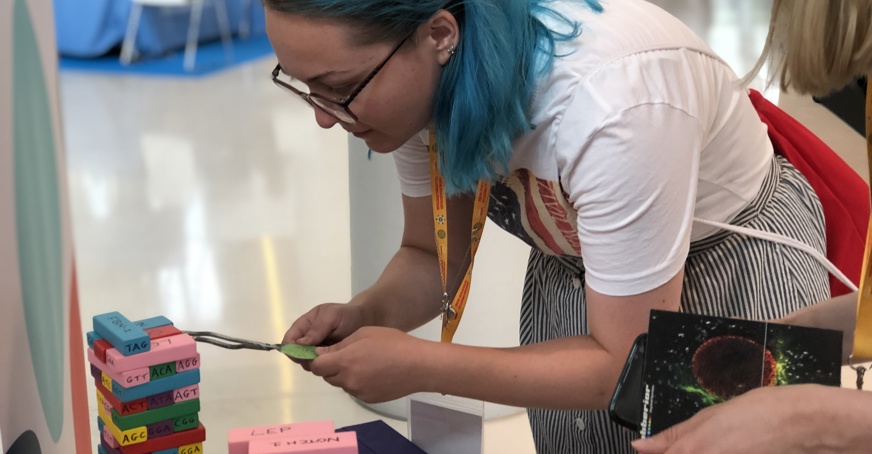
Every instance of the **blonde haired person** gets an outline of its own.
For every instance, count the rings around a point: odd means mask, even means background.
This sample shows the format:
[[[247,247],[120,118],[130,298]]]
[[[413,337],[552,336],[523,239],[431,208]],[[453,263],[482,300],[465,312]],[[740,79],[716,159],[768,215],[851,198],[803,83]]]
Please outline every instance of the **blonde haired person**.
[[[867,453],[872,451],[872,394],[861,391],[812,385],[795,385],[782,387],[756,389],[730,401],[704,410],[692,418],[651,438],[637,441],[633,445],[641,454],[721,453],[725,452],[760,453],[813,453],[826,452]],[[774,0],[771,26],[763,54],[747,80],[754,77],[768,61],[773,70],[770,83],[777,79],[782,90],[792,89],[803,93],[826,95],[872,72],[872,0]],[[786,323],[842,329],[847,337],[852,335],[855,323],[857,294],[853,293],[801,310],[782,319]],[[867,142],[872,150],[869,115],[872,111],[872,96],[867,92]]]
[[[781,89],[785,91],[791,88],[801,93],[824,95],[845,86],[858,77],[868,75],[872,66],[872,0],[774,0],[769,34],[761,57],[753,70],[745,79],[747,81],[757,75],[767,62],[772,68],[770,82],[778,78]]]

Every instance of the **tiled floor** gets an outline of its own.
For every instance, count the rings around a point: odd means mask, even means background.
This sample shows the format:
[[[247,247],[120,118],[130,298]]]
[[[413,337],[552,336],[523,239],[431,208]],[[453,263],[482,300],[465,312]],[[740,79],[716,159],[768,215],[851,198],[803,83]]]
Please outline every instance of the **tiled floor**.
[[[267,77],[275,60],[265,59],[200,80],[127,77],[70,72],[61,73],[61,90],[74,232],[78,263],[84,330],[90,330],[90,315],[117,310],[134,319],[164,314],[184,329],[210,330],[267,341],[278,341],[292,321],[313,305],[327,301],[345,301],[351,296],[348,143],[341,130],[318,130],[308,107],[276,90]],[[374,420],[379,415],[355,403],[343,393],[306,373],[276,353],[226,351],[202,344],[202,420],[209,430],[206,452],[223,452],[228,429],[235,427],[332,418],[338,426]],[[768,3],[757,0],[657,0],[701,33],[740,73],[750,69],[762,44],[768,22]],[[492,228],[479,255],[479,269],[498,261],[509,275],[480,277],[482,288],[500,288],[498,295],[515,314],[525,259],[524,247],[504,251],[502,233]],[[836,147],[865,175],[864,141],[826,111],[804,98],[785,97],[782,103]],[[533,453],[530,432],[523,413],[487,421],[485,428],[485,453]],[[388,418],[388,423],[405,434],[405,422]],[[465,323],[474,324],[474,314]]]

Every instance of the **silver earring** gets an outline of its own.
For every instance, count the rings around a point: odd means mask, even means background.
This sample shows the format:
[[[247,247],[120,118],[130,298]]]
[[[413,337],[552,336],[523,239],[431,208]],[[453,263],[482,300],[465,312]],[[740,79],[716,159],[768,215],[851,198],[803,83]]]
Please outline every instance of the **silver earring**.
[[[448,51],[449,55],[451,56],[455,55],[456,51],[456,46],[453,44],[452,44]]]

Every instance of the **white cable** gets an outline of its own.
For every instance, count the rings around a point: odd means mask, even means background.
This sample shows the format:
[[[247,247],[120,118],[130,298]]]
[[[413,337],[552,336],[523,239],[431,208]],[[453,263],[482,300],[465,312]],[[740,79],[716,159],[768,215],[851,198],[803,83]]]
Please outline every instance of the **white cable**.
[[[778,234],[712,221],[697,218],[693,218],[694,222],[738,233],[757,238],[782,244],[801,250],[809,254],[819,262],[832,274],[854,292],[858,291],[856,285],[849,279],[831,262],[822,254],[817,250],[810,246],[795,239]]]

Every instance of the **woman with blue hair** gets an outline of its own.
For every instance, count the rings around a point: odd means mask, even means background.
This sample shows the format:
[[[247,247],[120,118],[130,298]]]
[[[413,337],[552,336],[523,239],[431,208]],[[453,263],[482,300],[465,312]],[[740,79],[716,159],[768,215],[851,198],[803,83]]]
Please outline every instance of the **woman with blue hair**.
[[[303,367],[364,401],[378,403],[421,391],[437,392],[526,407],[539,453],[630,453],[634,435],[609,421],[606,406],[632,342],[647,326],[650,309],[678,310],[719,316],[764,319],[779,317],[830,296],[826,270],[803,252],[723,230],[711,223],[725,223],[786,235],[824,252],[824,222],[819,201],[810,186],[788,162],[776,156],[766,131],[735,74],[691,30],[655,6],[640,0],[266,0],[267,32],[280,62],[272,74],[275,83],[311,104],[320,127],[340,126],[380,153],[393,153],[401,180],[405,226],[400,248],[376,283],[346,304],[319,304],[289,328],[284,341],[319,346],[319,357]],[[446,341],[462,315],[469,275],[485,216],[531,246],[521,312],[521,347],[501,349],[430,342],[405,333],[442,313]]]

